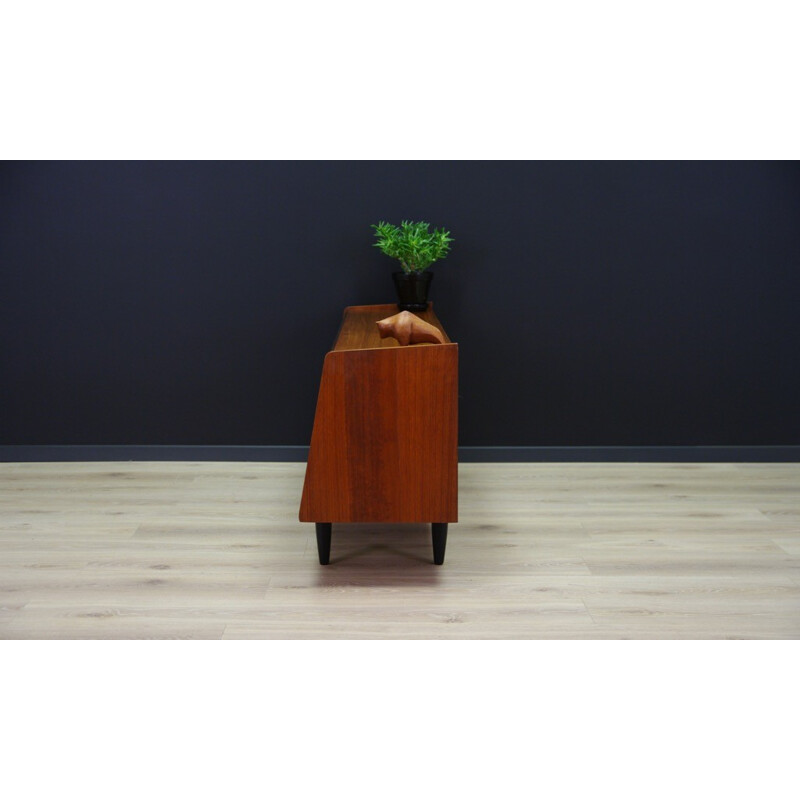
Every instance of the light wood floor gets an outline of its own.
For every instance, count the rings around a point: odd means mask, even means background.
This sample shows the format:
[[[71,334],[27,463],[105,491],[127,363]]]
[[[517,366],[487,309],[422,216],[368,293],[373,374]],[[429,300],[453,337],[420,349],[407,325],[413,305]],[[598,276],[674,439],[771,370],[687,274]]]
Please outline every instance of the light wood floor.
[[[428,526],[334,525],[331,565],[319,567],[313,526],[297,522],[304,463],[0,463],[0,639],[254,638],[633,639],[800,638],[800,464],[468,464],[460,466],[460,523],[451,525],[444,566],[432,566]]]

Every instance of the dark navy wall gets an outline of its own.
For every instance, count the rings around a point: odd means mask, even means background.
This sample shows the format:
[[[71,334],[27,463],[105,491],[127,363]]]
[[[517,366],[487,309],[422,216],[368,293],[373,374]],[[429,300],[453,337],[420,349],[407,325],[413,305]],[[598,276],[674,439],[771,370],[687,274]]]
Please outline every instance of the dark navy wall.
[[[322,361],[346,305],[393,301],[392,262],[372,247],[372,222],[423,219],[450,229],[456,241],[450,256],[434,269],[432,300],[450,335],[461,344],[461,444],[475,446],[800,445],[800,168],[797,163],[699,162],[497,162],[66,162],[4,163],[0,169],[0,445],[72,444],[305,445],[309,438]]]

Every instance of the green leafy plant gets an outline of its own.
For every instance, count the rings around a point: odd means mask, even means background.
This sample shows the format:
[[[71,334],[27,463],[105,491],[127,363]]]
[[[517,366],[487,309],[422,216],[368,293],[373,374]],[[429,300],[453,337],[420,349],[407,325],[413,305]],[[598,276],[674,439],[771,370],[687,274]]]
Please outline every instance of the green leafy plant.
[[[382,221],[372,227],[378,240],[374,245],[388,256],[400,260],[403,270],[406,274],[423,272],[436,261],[445,257],[453,240],[444,229],[435,229],[430,233],[428,222],[412,222],[404,220],[399,227]]]

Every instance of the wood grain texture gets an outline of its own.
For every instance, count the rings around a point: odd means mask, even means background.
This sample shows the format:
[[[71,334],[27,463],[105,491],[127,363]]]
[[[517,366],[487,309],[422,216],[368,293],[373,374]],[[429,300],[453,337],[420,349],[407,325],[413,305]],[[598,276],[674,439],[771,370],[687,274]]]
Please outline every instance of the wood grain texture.
[[[342,524],[337,526],[330,566],[318,566],[314,528],[295,519],[305,466],[298,463],[0,463],[0,639],[152,638],[377,639],[800,639],[800,464],[464,464],[459,467],[461,523],[450,526],[445,570],[431,565],[429,526],[418,524]]]
[[[457,407],[457,344],[417,348],[399,348],[328,353],[325,360],[300,510],[301,522],[456,522],[458,518]]]
[[[365,347],[358,349],[354,345],[381,341],[375,322],[392,306],[369,306],[348,309],[335,349],[327,354],[324,362],[299,516],[303,522],[456,522],[458,518],[458,345],[453,343],[408,347],[395,346],[388,348]]]

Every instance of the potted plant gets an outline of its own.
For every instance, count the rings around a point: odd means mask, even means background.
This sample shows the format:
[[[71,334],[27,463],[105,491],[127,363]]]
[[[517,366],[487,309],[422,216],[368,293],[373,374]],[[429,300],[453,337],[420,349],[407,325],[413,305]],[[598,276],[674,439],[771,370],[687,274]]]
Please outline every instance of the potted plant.
[[[400,261],[403,270],[394,272],[393,276],[399,300],[398,309],[412,311],[424,311],[428,305],[428,289],[433,276],[429,269],[434,262],[445,257],[453,240],[445,230],[436,228],[431,233],[428,222],[413,222],[404,220],[399,227],[382,221],[372,227],[378,240],[374,245],[387,255]]]

